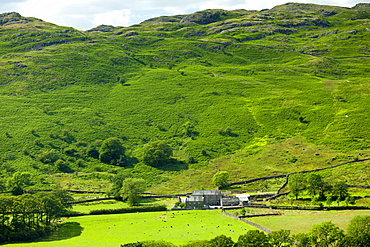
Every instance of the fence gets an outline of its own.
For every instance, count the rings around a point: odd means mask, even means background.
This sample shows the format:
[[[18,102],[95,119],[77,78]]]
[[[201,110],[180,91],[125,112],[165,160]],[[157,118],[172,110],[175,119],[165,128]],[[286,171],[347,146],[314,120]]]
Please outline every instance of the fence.
[[[258,181],[268,180],[271,179],[282,178],[288,176],[285,174],[281,175],[279,175],[263,177],[253,179],[244,181],[236,182],[228,184],[231,186],[235,185],[246,184]]]
[[[257,224],[245,219],[223,211],[223,215],[224,214],[228,216],[239,220],[244,222],[257,228],[267,233],[271,233],[272,231],[258,224]]]
[[[363,188],[368,189],[370,188],[370,186],[366,185],[347,185],[347,187],[359,188]]]
[[[117,200],[117,198],[111,197],[109,198],[99,198],[86,200],[80,201],[69,202],[68,204],[72,205],[77,204],[92,202],[100,201],[109,200]]]
[[[287,179],[289,175],[300,173],[308,173],[313,172],[320,171],[337,167],[347,164],[358,162],[361,162],[370,160],[370,158],[366,158],[368,159],[359,159],[342,163],[335,165],[327,167],[310,170],[309,170],[294,172],[288,174],[284,174],[272,176],[262,177],[249,180],[231,183],[229,184],[230,186],[235,185],[252,183],[253,182],[266,180],[280,178],[287,177]],[[279,191],[284,188],[287,184],[287,181],[286,181],[283,186],[279,189]]]

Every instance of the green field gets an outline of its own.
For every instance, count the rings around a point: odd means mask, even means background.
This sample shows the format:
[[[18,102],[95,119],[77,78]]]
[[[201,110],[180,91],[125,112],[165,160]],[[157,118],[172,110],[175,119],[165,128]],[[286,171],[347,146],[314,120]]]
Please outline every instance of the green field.
[[[3,245],[11,247],[33,246],[44,247],[63,246],[82,247],[119,246],[119,244],[150,240],[164,240],[178,245],[187,243],[191,241],[212,239],[216,236],[223,234],[230,237],[236,242],[238,236],[249,230],[254,230],[255,228],[247,224],[224,215],[218,210],[207,211],[199,210],[195,211],[174,211],[142,213],[107,215],[72,217],[64,220],[58,232],[47,238],[33,243],[17,243]],[[274,231],[282,229],[291,230],[292,234],[308,232],[312,227],[325,221],[331,221],[342,229],[346,229],[351,219],[357,215],[370,215],[370,210],[325,211],[303,211],[279,210],[282,216],[274,216],[251,218],[247,219]]]
[[[19,244],[13,244],[3,245],[11,247],[32,246],[45,247],[60,246],[107,247],[116,247],[120,244],[148,240],[165,240],[177,244],[184,244],[190,241],[210,239],[221,234],[232,237],[235,242],[239,235],[255,228],[247,224],[224,215],[219,210],[207,211],[199,211],[190,211],[158,212],[112,215],[87,216],[77,217],[66,219],[58,233],[47,239],[39,242]]]
[[[283,216],[271,216],[265,217],[251,218],[250,221],[262,225],[268,229],[275,231],[280,229],[291,230],[292,234],[301,233],[306,233],[311,229],[313,225],[316,225],[326,221],[332,221],[336,225],[345,230],[349,223],[352,218],[357,215],[370,215],[370,210],[356,210],[334,211],[302,211],[278,210]]]
[[[113,200],[110,200],[106,201],[101,201],[93,203],[87,203],[77,204],[73,205],[73,211],[78,212],[84,213],[88,213],[93,210],[108,209],[112,209],[123,208],[128,207],[128,204],[125,202]],[[168,209],[171,209],[175,204],[178,200],[173,198],[164,199],[164,198],[160,199],[156,199],[152,198],[154,199],[143,199],[140,201],[140,205],[144,205],[143,206],[156,204],[161,205],[166,205]]]

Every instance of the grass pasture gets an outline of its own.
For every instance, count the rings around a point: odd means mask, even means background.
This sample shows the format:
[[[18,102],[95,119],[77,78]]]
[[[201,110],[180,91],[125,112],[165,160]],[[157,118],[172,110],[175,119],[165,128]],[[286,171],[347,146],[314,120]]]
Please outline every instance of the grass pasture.
[[[331,221],[339,227],[345,230],[349,223],[352,218],[358,215],[370,215],[370,210],[356,210],[334,211],[309,211],[287,210],[278,210],[283,216],[271,216],[252,218],[248,220],[261,225],[273,231],[283,229],[287,230],[291,230],[292,234],[309,232],[313,225],[316,225],[326,221]]]
[[[78,204],[73,205],[73,211],[87,214],[91,212],[90,211],[94,210],[107,209],[115,209],[129,207],[129,205],[125,202],[114,200],[109,200],[105,201],[94,202]],[[144,206],[156,204],[161,205],[166,205],[168,209],[172,208],[178,200],[175,198],[165,198],[159,199],[151,198],[141,199],[141,205],[145,205]]]
[[[218,210],[210,211],[175,211],[126,214],[106,215],[74,217],[66,219],[58,233],[46,239],[32,243],[22,243],[8,244],[3,246],[20,247],[26,246],[51,247],[56,246],[61,247],[65,246],[72,247],[78,246],[91,247],[116,247],[120,244],[149,240],[165,240],[177,244],[184,244],[190,241],[199,240],[210,239],[222,234],[232,237],[235,242],[240,234],[244,234],[248,230],[256,229],[249,225],[224,215]]]
[[[127,203],[123,202],[119,202],[114,200],[110,200],[106,201],[97,203],[86,203],[73,205],[73,211],[84,213],[91,213],[89,212],[93,210],[108,209],[114,209],[126,207],[128,206]]]

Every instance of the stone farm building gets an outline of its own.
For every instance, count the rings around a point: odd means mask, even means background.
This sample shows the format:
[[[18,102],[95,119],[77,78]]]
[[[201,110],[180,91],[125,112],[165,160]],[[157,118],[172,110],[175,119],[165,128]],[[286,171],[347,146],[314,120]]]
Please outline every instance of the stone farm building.
[[[186,197],[180,198],[181,202],[185,203],[187,209],[191,209],[214,208],[220,208],[234,206],[241,206],[245,203],[249,203],[249,195],[247,194],[237,195],[233,197],[227,196],[222,195],[221,190],[196,190],[191,193],[193,194]]]

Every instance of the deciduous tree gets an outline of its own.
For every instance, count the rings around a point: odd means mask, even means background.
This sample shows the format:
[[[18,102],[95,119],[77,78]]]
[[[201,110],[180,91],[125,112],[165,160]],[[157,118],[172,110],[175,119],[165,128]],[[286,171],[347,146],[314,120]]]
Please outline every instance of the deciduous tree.
[[[348,193],[348,189],[347,184],[343,181],[337,181],[339,182],[335,182],[332,187],[332,195],[341,199],[339,200],[345,200],[345,198],[349,195]]]
[[[345,244],[343,246],[361,247],[365,247],[369,246],[370,240],[370,215],[358,215],[360,216],[355,216],[350,222],[347,229],[347,235],[345,240]]]
[[[262,247],[270,247],[272,246],[269,242],[267,237],[265,233],[261,231],[257,230],[249,230],[247,233],[239,236],[238,241],[236,245],[236,247],[257,247],[255,246]]]
[[[311,244],[311,246],[321,247],[325,247],[336,246],[341,242],[345,235],[344,236],[344,231],[338,227],[330,221],[329,221],[313,226],[313,227],[309,233],[310,240]]]
[[[103,163],[112,164],[116,164],[119,159],[123,156],[125,155],[125,149],[122,144],[119,138],[113,137],[112,137],[103,141],[99,151],[99,158]]]
[[[28,172],[15,172],[11,178],[7,181],[7,185],[8,189],[12,191],[13,195],[19,195],[23,194],[24,189],[26,186],[31,184],[31,174]]]
[[[226,171],[218,171],[213,177],[212,183],[220,189],[222,189],[228,187],[229,183],[228,184],[229,177],[229,173]]]
[[[231,238],[224,235],[220,235],[208,241],[209,242],[205,245],[208,247],[233,247],[235,244]]]
[[[302,175],[300,174],[289,175],[289,188],[293,196],[294,196],[297,200],[300,193],[304,188],[305,187],[304,183],[304,179]]]
[[[318,198],[325,198],[324,194],[327,189],[327,185],[323,180],[321,176],[317,174],[310,174],[307,178],[307,185],[308,193],[313,197],[317,195],[320,197]]]
[[[268,238],[270,243],[275,247],[290,246],[292,243],[293,242],[291,237],[290,236],[290,230],[277,230],[279,231],[274,231],[268,234]]]
[[[146,145],[146,146],[144,150],[144,155],[143,160],[145,164],[155,167],[166,164],[170,161],[170,157],[174,154],[172,149],[166,142],[162,141],[156,141]]]
[[[127,200],[127,203],[131,206],[136,205],[139,203],[140,199],[140,194],[144,192],[146,188],[146,183],[144,179],[136,178],[127,178],[123,181],[121,191],[121,197],[125,200]]]

